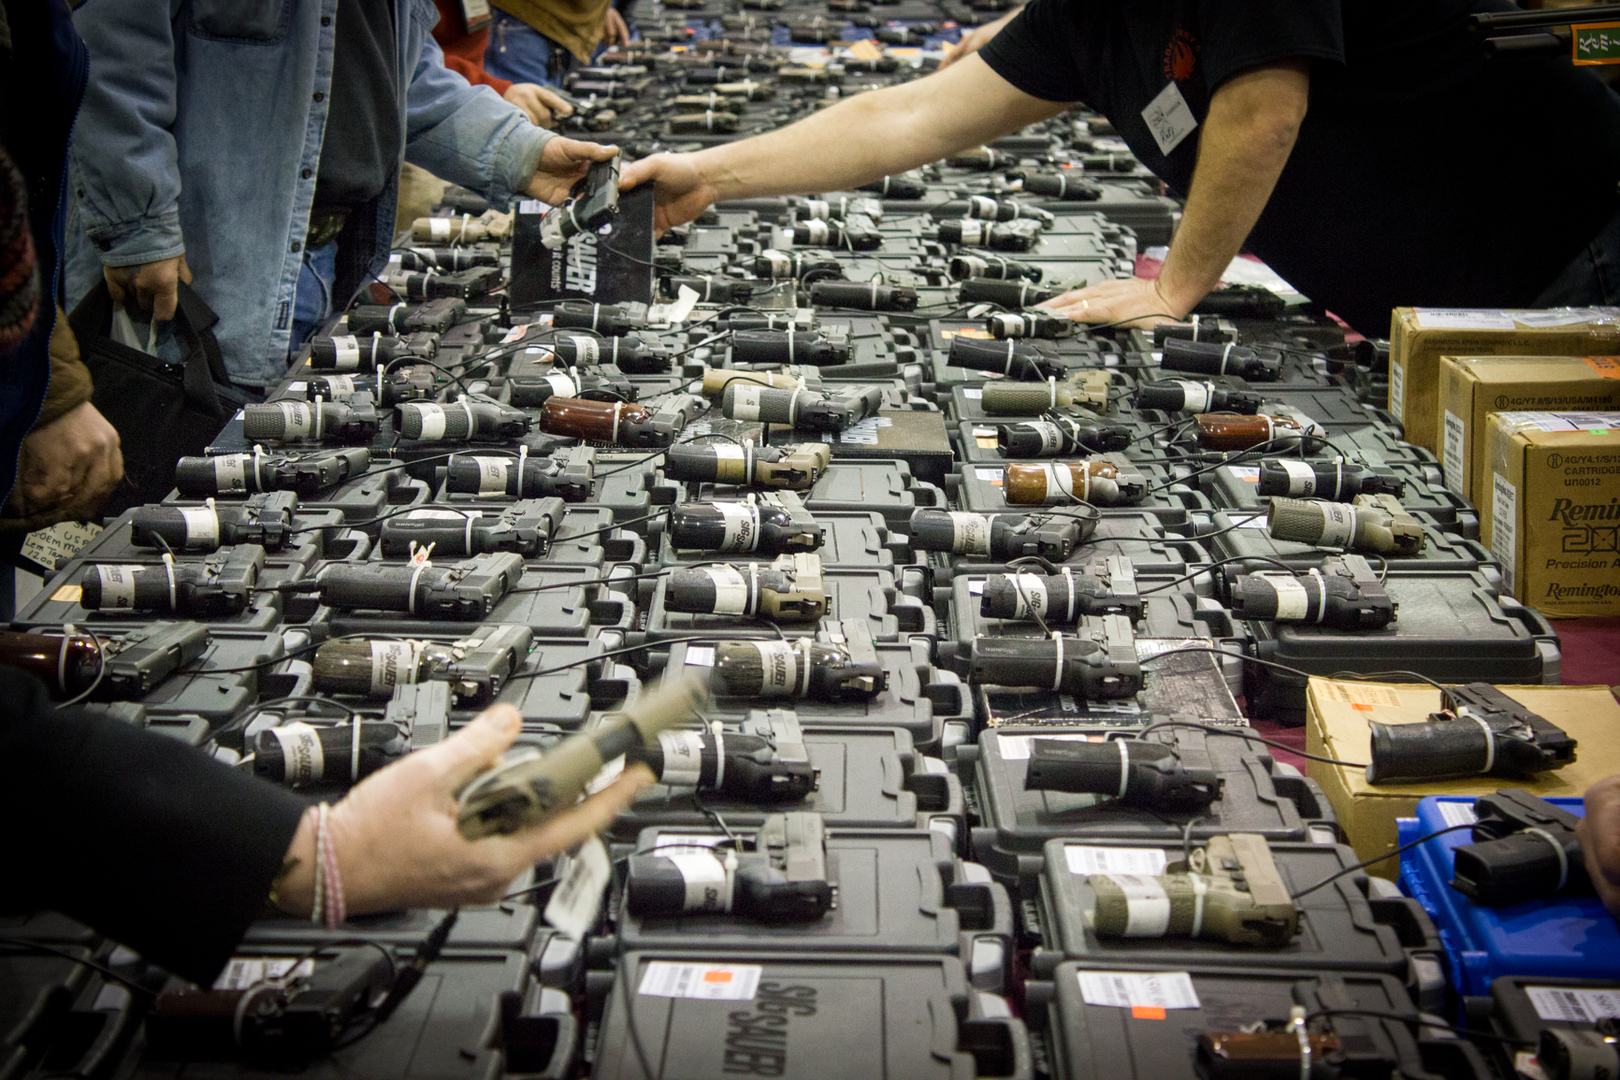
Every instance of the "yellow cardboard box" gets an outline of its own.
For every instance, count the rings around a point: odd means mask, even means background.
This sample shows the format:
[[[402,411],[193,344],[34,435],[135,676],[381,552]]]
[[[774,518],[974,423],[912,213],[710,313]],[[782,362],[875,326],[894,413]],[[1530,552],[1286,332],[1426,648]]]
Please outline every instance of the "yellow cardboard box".
[[[1438,451],[1447,489],[1478,504],[1485,502],[1486,416],[1496,412],[1603,412],[1620,409],[1620,357],[1569,357],[1531,356],[1453,357],[1442,357],[1440,370],[1441,444]]]
[[[1620,433],[1620,412],[1592,413],[1504,412],[1491,414],[1484,439],[1486,472],[1478,504],[1482,540],[1500,564],[1505,589],[1521,602],[1551,617],[1620,615]]]
[[[1521,787],[1540,797],[1582,797],[1591,783],[1620,771],[1620,704],[1607,687],[1501,686],[1501,690],[1573,736],[1578,741],[1577,760],[1560,770],[1546,773],[1533,782],[1490,777],[1405,784],[1369,785],[1362,769],[1307,761],[1307,774],[1321,785],[1360,859],[1369,859],[1392,852],[1397,846],[1396,817],[1412,817],[1418,800],[1431,795],[1478,796],[1506,787]],[[1370,737],[1368,722],[1397,723],[1421,722],[1440,707],[1440,691],[1420,684],[1388,684],[1311,678],[1307,692],[1307,749],[1309,753],[1360,764],[1369,759]],[[1390,859],[1370,866],[1369,873],[1392,879],[1399,875],[1398,860]]]
[[[1441,356],[1534,355],[1603,355],[1620,352],[1620,309],[1597,308],[1526,311],[1396,308],[1392,315],[1389,388],[1389,410],[1402,422],[1406,441],[1439,452],[1441,433],[1438,403],[1439,363]]]

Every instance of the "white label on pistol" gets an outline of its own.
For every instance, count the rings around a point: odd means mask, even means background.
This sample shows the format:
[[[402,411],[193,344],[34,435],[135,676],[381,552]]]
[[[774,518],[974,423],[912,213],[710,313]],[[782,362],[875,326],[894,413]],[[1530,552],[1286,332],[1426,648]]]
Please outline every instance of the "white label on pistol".
[[[1442,463],[1444,483],[1453,493],[1467,497],[1466,485],[1468,474],[1468,464],[1466,446],[1466,426],[1462,419],[1448,409],[1443,411],[1443,426]]]
[[[1025,425],[1037,433],[1041,440],[1041,454],[1053,454],[1058,452],[1062,444],[1062,431],[1056,424],[1045,421],[1035,421]]]
[[[1620,1018],[1620,989],[1579,989],[1567,987],[1525,986],[1524,990],[1539,1018],[1546,1020],[1593,1024],[1605,1018]]]
[[[752,552],[757,549],[760,531],[759,512],[756,506],[731,503],[715,503],[716,507],[720,513],[723,521],[724,531],[719,550],[723,552]]]
[[[475,457],[471,459],[477,464],[479,473],[478,494],[498,494],[505,493],[507,489],[509,459],[490,457]]]
[[[701,568],[713,583],[715,592],[713,613],[740,615],[749,613],[749,601],[750,591],[747,578],[737,568],[729,566]]]
[[[294,787],[319,782],[324,778],[324,756],[317,729],[306,723],[297,722],[271,729],[281,748],[284,760],[284,773],[286,782]]]
[[[778,641],[751,642],[760,655],[763,670],[760,697],[792,696],[797,693],[800,680],[797,664],[798,652],[790,643]]]
[[[984,234],[984,229],[979,221],[972,219],[963,219],[960,223],[961,238],[960,243],[972,245],[980,243]]]
[[[326,377],[327,392],[334,397],[351,395],[359,390],[353,377],[344,375],[332,375]]]
[[[1489,511],[1492,524],[1491,551],[1499,562],[1506,590],[1511,594],[1515,587],[1517,545],[1516,541],[1518,489],[1500,473],[1492,471],[1492,500]]]
[[[988,518],[975,513],[953,511],[949,512],[953,530],[953,550],[959,554],[990,555],[990,544],[991,522]]]
[[[371,666],[370,693],[375,696],[392,696],[395,686],[416,683],[421,653],[421,643],[414,641],[373,641],[371,645]]]
[[[706,1000],[747,1001],[754,999],[763,971],[763,965],[742,965],[653,961],[646,964],[637,991],[639,995]]]
[[[450,235],[450,219],[434,217],[428,220],[430,239],[448,239]]]
[[[315,410],[309,403],[283,401],[276,403],[283,418],[284,429],[282,438],[286,440],[299,439],[309,436],[313,432],[315,419]]]
[[[969,201],[970,206],[969,217],[977,218],[993,219],[997,213],[998,209],[997,203],[992,199],[982,196],[970,196]]]
[[[658,740],[663,756],[663,768],[660,780],[666,785],[694,787],[699,783],[701,772],[702,737],[700,733],[692,731],[667,731],[659,733]]]
[[[221,493],[245,491],[248,460],[248,454],[231,454],[214,458],[214,475],[216,488]]]
[[[357,338],[351,335],[333,337],[334,357],[334,369],[340,371],[352,371],[359,369],[360,348]]]
[[[1306,618],[1309,606],[1309,599],[1306,587],[1295,577],[1279,575],[1266,577],[1274,587],[1277,599],[1275,619],[1279,621],[1298,621]]]
[[[1156,877],[1132,874],[1107,874],[1101,876],[1113,881],[1123,892],[1127,906],[1127,922],[1123,933],[1124,937],[1162,937],[1168,929],[1171,906],[1169,898],[1162,884]]]
[[[812,220],[806,223],[807,234],[809,243],[816,245],[822,245],[827,243],[829,236],[829,230],[827,222],[819,220]]]
[[[581,336],[570,336],[569,340],[573,343],[576,356],[576,362],[582,364],[593,364],[597,362],[599,357],[599,344],[596,338]]]
[[[200,508],[181,508],[181,513],[185,523],[185,546],[190,548],[211,549],[219,544],[220,533],[218,516],[213,508],[205,506]]]
[[[1019,573],[1007,576],[1013,585],[1016,599],[1014,618],[1029,618],[1031,610],[1043,618],[1048,613],[1049,601],[1044,577],[1031,574]]]
[[[135,575],[142,567],[135,565],[99,565],[97,571],[101,587],[101,610],[122,609],[133,609],[135,596]]]
[[[1114,971],[1077,971],[1077,977],[1084,1002],[1093,1006],[1124,1008],[1193,1009],[1201,1006],[1189,974],[1185,972],[1157,972],[1133,973]]]
[[[712,850],[684,848],[659,854],[670,861],[680,873],[685,885],[684,911],[726,912],[731,908],[731,892],[724,863]]]
[[[1283,459],[1278,462],[1287,474],[1289,482],[1288,497],[1310,497],[1316,494],[1316,470],[1308,463],[1292,459]]]
[[[1046,494],[1045,503],[1056,504],[1077,498],[1083,499],[1085,494],[1089,492],[1089,472],[1085,473],[1085,480],[1082,494],[1077,497],[1075,487],[1075,470],[1066,464],[1047,464],[1042,466],[1046,476]]]
[[[1390,411],[1397,421],[1401,420],[1404,407],[1404,365],[1391,362],[1389,366],[1389,401]]]
[[[1182,410],[1189,413],[1202,413],[1208,410],[1210,397],[1210,388],[1209,384],[1191,381],[1180,381],[1180,385],[1183,391],[1184,399]]]
[[[444,437],[446,426],[446,414],[442,406],[432,403],[420,403],[415,406],[420,418],[421,429],[416,438],[422,441],[435,441]]]
[[[1355,511],[1350,505],[1338,503],[1321,503],[1321,508],[1324,515],[1323,533],[1318,546],[1329,547],[1349,548],[1353,542],[1355,531]]]
[[[570,376],[562,372],[552,372],[545,376],[546,381],[552,388],[554,395],[566,397],[576,396],[579,388]]]
[[[731,419],[742,421],[758,421],[760,417],[759,405],[763,387],[756,385],[738,385],[733,396]]]
[[[1077,875],[1109,874],[1113,873],[1155,875],[1163,874],[1167,864],[1167,855],[1160,848],[1119,848],[1066,844],[1064,848],[1066,862],[1070,873]]]

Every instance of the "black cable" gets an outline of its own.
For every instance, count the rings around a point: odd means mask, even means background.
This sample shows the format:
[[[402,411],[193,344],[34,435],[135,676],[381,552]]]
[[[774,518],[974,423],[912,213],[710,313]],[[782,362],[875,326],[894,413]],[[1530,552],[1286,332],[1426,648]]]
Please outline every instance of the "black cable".
[[[64,949],[55,946],[0,934],[0,946],[56,956],[87,968],[150,997],[156,997],[156,992],[134,980],[119,973],[107,966],[87,958],[76,956]]]
[[[1139,591],[1139,595],[1148,595],[1211,572],[1219,567],[1237,562],[1254,561],[1268,563],[1283,570],[1291,575],[1295,574],[1295,569],[1280,561],[1269,557],[1241,555],[1217,561],[1191,573],[1153,587]]]
[[[507,678],[508,685],[516,680],[541,677],[613,657],[639,651],[656,649],[673,644],[687,642],[736,640],[771,640],[766,638],[730,631],[721,631],[706,634],[677,636],[614,649],[539,671],[514,673]]]
[[[1368,673],[1360,673],[1345,671],[1334,672],[1325,677],[1332,678],[1348,677],[1360,680],[1378,679],[1396,675],[1408,676],[1414,680],[1426,683],[1440,690],[1444,695],[1447,691],[1447,687],[1430,677],[1415,671],[1404,669],[1392,670]]]
[[[1179,477],[1175,477],[1163,484],[1147,489],[1144,496],[1159,490],[1164,490],[1179,483],[1184,483],[1198,476],[1224,466],[1234,464],[1248,456],[1256,454],[1264,454],[1276,444],[1286,444],[1293,443],[1302,447],[1302,441],[1296,436],[1287,436],[1266,441],[1249,448],[1235,452],[1212,464]],[[1285,445],[1277,449],[1291,449],[1294,447]]]
[[[652,513],[620,522],[615,522],[604,528],[576,535],[554,537],[551,543],[570,543],[599,535],[655,518],[673,513],[673,507],[666,507]]]
[[[1308,1023],[1314,1019],[1339,1015],[1367,1016],[1395,1021],[1415,1026],[1444,1029],[1467,1038],[1480,1038],[1513,1046],[1535,1046],[1534,1042],[1469,1029],[1446,1023],[1440,1020],[1383,1011],[1357,1008],[1345,1009],[1319,1009],[1306,1014],[1303,1022]]]
[[[1251,733],[1252,729],[1207,724],[1191,721],[1159,721],[1146,726],[1136,733],[1136,738],[1143,738],[1152,731],[1163,728],[1185,727],[1203,731],[1212,735],[1233,737],[1260,743],[1292,753],[1303,758],[1332,765],[1365,770],[1367,765],[1310,754],[1296,749],[1284,743]]]
[[[1344,876],[1372,865],[1397,856],[1438,836],[1463,829],[1474,829],[1474,822],[1447,827],[1422,836],[1385,854],[1356,863],[1333,874],[1312,886],[1292,894],[1291,899],[1295,900],[1319,889]]]
[[[1268,513],[1263,511],[1252,514],[1233,524],[1208,533],[1194,535],[1191,539],[1202,541],[1228,534],[1240,528],[1249,527],[1249,523],[1259,518],[1267,517]]]
[[[406,355],[398,357],[386,363],[383,368],[381,375],[385,376],[397,366],[408,361],[414,364],[422,364],[438,370],[453,380],[465,396],[473,396],[462,377],[445,366],[434,361],[419,357]]]

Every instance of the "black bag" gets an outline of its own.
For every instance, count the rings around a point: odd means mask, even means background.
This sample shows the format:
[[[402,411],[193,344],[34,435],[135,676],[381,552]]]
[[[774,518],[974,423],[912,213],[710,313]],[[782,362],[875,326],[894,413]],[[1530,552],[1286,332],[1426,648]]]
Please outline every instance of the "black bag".
[[[100,511],[110,518],[131,507],[162,500],[173,489],[177,458],[201,454],[237,410],[256,396],[229,383],[218,343],[212,331],[219,318],[188,285],[179,284],[177,312],[172,327],[187,349],[184,361],[172,364],[110,338],[114,305],[104,281],[77,305],[68,319],[94,383],[92,403],[120,434],[126,477]]]

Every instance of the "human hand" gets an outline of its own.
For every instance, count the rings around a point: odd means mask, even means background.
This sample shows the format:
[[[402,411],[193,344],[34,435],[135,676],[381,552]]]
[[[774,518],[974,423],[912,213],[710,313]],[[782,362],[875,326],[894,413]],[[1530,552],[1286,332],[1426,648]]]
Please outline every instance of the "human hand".
[[[570,116],[574,110],[570,103],[550,88],[530,83],[513,83],[503,96],[506,101],[523,111],[536,126],[548,127],[556,118]]]
[[[177,287],[180,282],[190,284],[194,278],[182,254],[172,258],[144,264],[118,267],[104,266],[104,277],[114,302],[127,305],[132,298],[141,310],[150,312],[157,321],[173,320],[177,306]]]
[[[605,44],[612,46],[626,46],[630,44],[630,36],[628,27],[622,15],[615,7],[610,4],[605,15],[603,40]]]
[[[605,146],[559,136],[549,140],[544,148],[533,179],[527,189],[528,194],[551,205],[558,205],[567,199],[574,184],[585,175],[591,163],[609,160],[619,152],[617,146]]]
[[[660,236],[670,228],[694,220],[718,198],[718,190],[703,175],[693,155],[661,153],[633,162],[624,169],[621,178],[621,191],[629,190],[648,182],[656,182],[654,231]]]
[[[412,907],[444,908],[498,901],[522,872],[569,849],[603,829],[654,776],[644,765],[633,765],[605,789],[533,829],[468,842],[456,828],[457,790],[469,780],[497,763],[522,728],[519,713],[509,705],[495,705],[444,742],[407,755],[362,781],[329,811],[329,834],[337,857],[347,913],[354,915]],[[291,914],[307,915],[312,907],[315,836],[307,816],[287,853],[297,866],[277,888],[277,902]]]
[[[1017,13],[1019,9],[1015,10],[989,24],[978,27],[962,35],[958,43],[947,52],[940,65],[941,70],[979,50],[993,38]]]
[[[30,530],[65,521],[88,518],[123,478],[124,470],[119,432],[87,401],[53,421],[30,432],[22,442],[17,482],[7,506],[8,513],[23,518]]]
[[[1585,814],[1577,824],[1576,833],[1580,840],[1588,874],[1599,896],[1613,916],[1620,920],[1620,774],[1594,783],[1585,793]]]
[[[1082,323],[1123,325],[1135,328],[1149,328],[1163,322],[1179,321],[1187,313],[1175,307],[1165,299],[1156,280],[1134,278],[1106,281],[1062,294],[1042,303],[1037,307]]]

